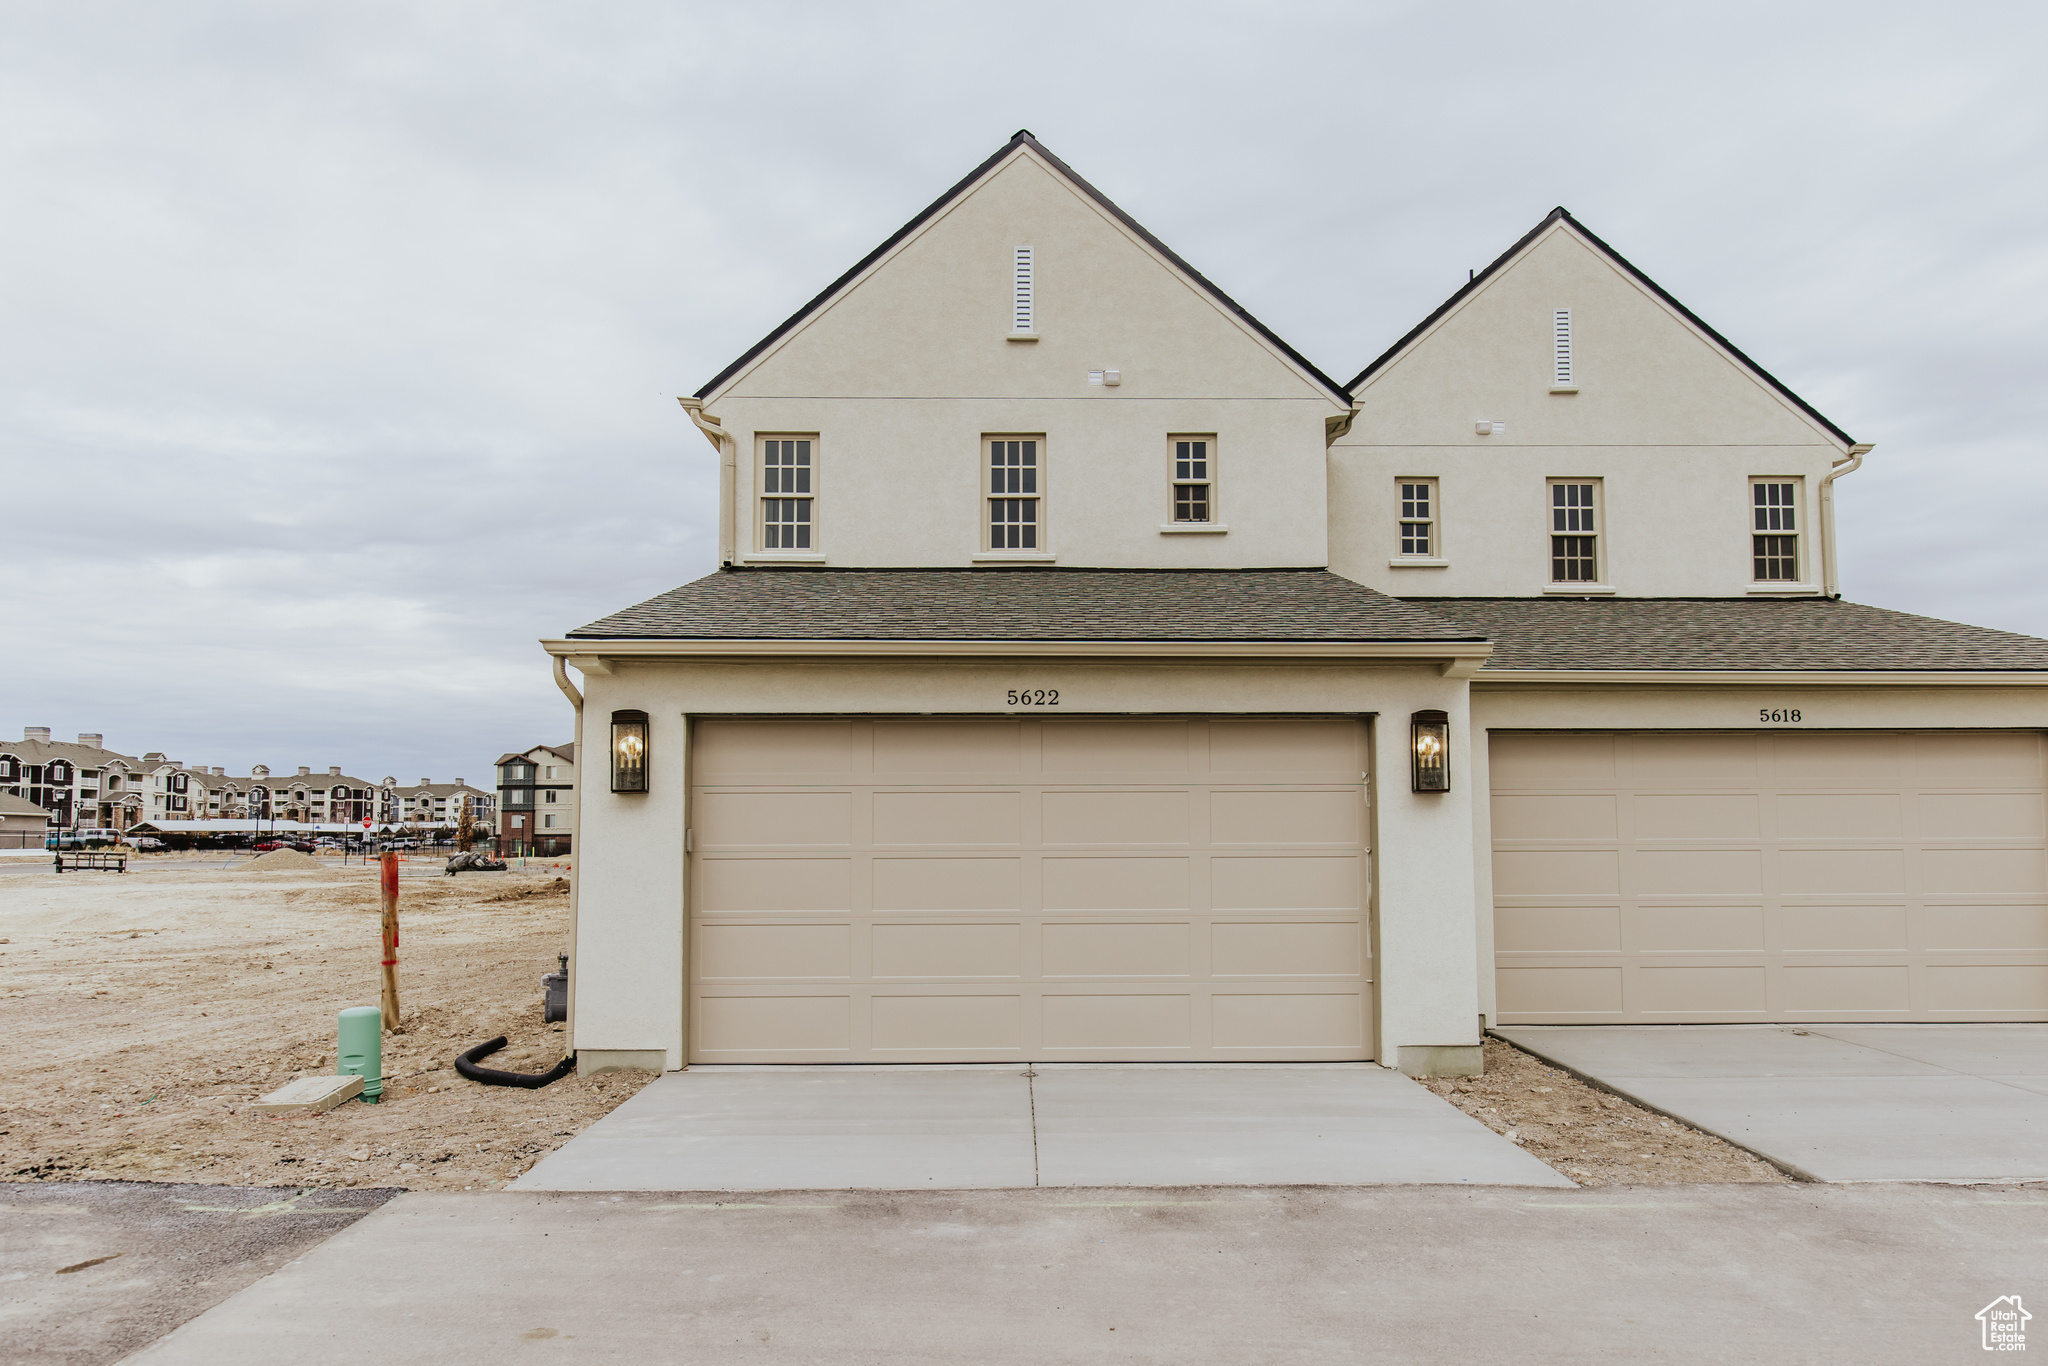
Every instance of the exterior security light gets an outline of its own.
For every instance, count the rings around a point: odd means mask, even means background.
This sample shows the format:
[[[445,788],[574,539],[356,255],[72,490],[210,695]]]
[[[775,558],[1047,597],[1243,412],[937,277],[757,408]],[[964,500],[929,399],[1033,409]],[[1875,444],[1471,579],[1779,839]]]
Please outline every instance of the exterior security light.
[[[646,793],[648,789],[648,717],[644,711],[626,710],[613,712],[611,724],[612,779],[611,790],[615,793]]]
[[[1411,718],[1411,758],[1412,790],[1416,792],[1448,792],[1450,788],[1448,757],[1449,730],[1447,713],[1439,710],[1425,710],[1414,713]]]

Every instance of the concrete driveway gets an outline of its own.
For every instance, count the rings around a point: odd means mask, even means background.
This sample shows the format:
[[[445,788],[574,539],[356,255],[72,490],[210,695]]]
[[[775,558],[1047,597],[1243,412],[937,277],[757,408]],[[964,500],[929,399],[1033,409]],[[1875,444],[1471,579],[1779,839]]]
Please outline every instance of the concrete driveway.
[[[1899,1025],[1637,1026],[1512,1026],[1494,1031],[1518,1046],[1640,1102],[1757,1152],[1796,1175],[1818,1181],[1999,1181],[2048,1179],[2048,1024]]]
[[[509,1363],[1029,1363],[1332,1363],[1621,1363],[1842,1362],[1886,1366],[1983,1359],[1975,1315],[2001,1296],[2038,1297],[2045,1191],[2033,1188],[1735,1185],[1591,1190],[1420,1187],[828,1192],[739,1197],[494,1192],[405,1195],[134,1357],[139,1366],[505,1366]]]
[[[1093,1186],[1444,1183],[1570,1187],[1572,1181],[1402,1075],[1372,1064],[1106,1065],[1011,1065],[962,1067],[702,1067],[661,1077],[522,1176],[512,1188],[532,1191],[921,1190]]]

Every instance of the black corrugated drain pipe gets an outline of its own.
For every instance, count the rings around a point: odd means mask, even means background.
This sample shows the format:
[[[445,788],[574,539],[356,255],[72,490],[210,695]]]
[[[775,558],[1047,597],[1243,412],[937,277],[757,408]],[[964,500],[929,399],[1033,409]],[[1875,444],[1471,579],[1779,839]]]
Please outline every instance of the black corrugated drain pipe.
[[[527,1089],[539,1089],[570,1074],[575,1068],[574,1054],[566,1056],[549,1071],[532,1074],[515,1073],[477,1066],[479,1059],[506,1047],[508,1042],[506,1036],[498,1036],[459,1055],[455,1064],[457,1072],[466,1078],[484,1085],[517,1087]]]

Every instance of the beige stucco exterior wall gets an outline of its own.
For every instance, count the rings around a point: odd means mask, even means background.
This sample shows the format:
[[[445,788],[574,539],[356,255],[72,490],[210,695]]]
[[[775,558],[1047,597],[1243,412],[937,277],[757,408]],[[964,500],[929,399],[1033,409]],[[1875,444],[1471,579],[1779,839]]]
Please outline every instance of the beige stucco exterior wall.
[[[1321,566],[1325,561],[1325,418],[1347,407],[1028,149],[1021,149],[831,303],[709,397],[706,407],[738,439],[735,520],[739,558],[760,557],[757,434],[817,434],[816,552],[832,566],[954,566],[969,564],[983,546],[983,433],[1044,435],[1046,546],[1061,564],[1127,567]],[[1170,517],[1169,434],[1214,434],[1219,465],[1216,518],[1227,534],[1161,534]],[[1036,249],[1036,342],[1010,342],[1014,248]],[[1089,370],[1118,369],[1118,387],[1090,385]],[[692,434],[696,456],[714,458]]]
[[[650,716],[652,792],[644,796],[617,796],[595,782],[585,790],[576,944],[575,1038],[579,1051],[663,1050],[672,1069],[684,1060],[686,739],[689,716],[743,714],[1010,715],[1003,693],[1024,685],[1061,691],[1060,714],[1376,714],[1372,792],[1376,1027],[1381,1059],[1392,1066],[1402,1048],[1469,1046],[1477,1042],[1473,883],[1474,792],[1466,743],[1453,743],[1453,792],[1421,795],[1409,791],[1406,754],[1408,714],[1427,707],[1450,711],[1457,735],[1466,734],[1465,683],[1442,678],[1434,664],[1265,664],[1188,661],[950,661],[921,658],[886,662],[616,663],[612,674],[586,674],[586,715],[600,728],[615,709],[640,709]]]
[[[1594,477],[1604,485],[1603,580],[1623,596],[1741,596],[1752,590],[1747,487],[1751,475],[1803,479],[1801,584],[1820,584],[1819,493],[1821,479],[1848,447],[1757,378],[1561,222],[1549,230],[1358,390],[1361,414],[1331,450],[1331,568],[1361,582],[1406,596],[1529,596],[1549,587],[1547,478]],[[1399,568],[1397,480],[1406,475],[1440,479],[1442,568]],[[1577,393],[1553,393],[1552,314],[1571,309]],[[1477,435],[1479,420],[1506,422],[1505,434]]]
[[[1482,677],[1472,683],[1471,733],[1480,739],[1473,757],[1475,789],[1488,790],[1484,737],[1494,731],[1547,730],[1623,730],[2048,729],[2048,686],[2002,686],[1818,685],[1793,682],[1759,685],[1662,685],[1579,683],[1515,683]],[[1480,918],[1474,937],[1482,1006],[1490,1022],[1495,1008],[1490,803],[1478,802],[1472,807],[1475,899]],[[1799,713],[1799,722],[1761,720],[1761,712]]]

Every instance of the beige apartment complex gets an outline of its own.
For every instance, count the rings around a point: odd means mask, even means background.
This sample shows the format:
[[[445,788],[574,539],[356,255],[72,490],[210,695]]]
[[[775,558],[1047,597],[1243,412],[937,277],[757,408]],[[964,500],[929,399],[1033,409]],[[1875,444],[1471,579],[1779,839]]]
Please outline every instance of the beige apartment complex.
[[[1481,1030],[1493,1023],[2048,1020],[2048,642],[1844,602],[1836,577],[1833,485],[1869,453],[1560,208],[1346,384],[1313,366],[1024,132],[682,404],[720,461],[720,570],[544,643],[598,758],[579,833],[572,1028],[593,1063],[1374,1059],[1415,1074],[1475,1071]]]
[[[500,851],[549,857],[573,854],[576,822],[576,748],[574,744],[552,746],[540,745],[523,752],[503,754],[497,762],[499,827]]]

